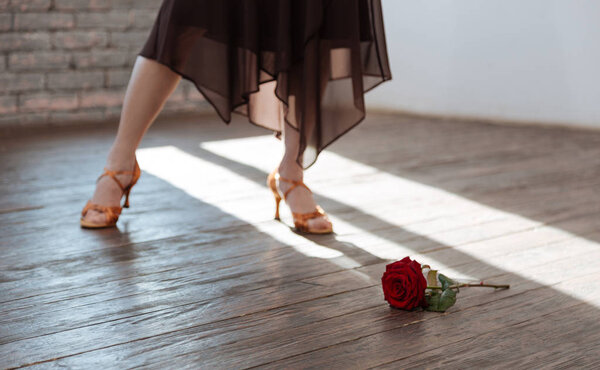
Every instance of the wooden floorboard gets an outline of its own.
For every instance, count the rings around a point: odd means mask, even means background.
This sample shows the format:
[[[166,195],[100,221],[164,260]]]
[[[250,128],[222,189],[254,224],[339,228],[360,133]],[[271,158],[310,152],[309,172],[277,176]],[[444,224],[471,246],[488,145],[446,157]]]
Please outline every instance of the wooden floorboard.
[[[598,324],[600,290],[594,282],[600,274],[600,132],[545,127],[500,125],[409,117],[390,114],[371,114],[367,120],[323,152],[321,158],[306,174],[307,182],[334,222],[335,235],[305,236],[293,233],[289,212],[284,208],[284,223],[273,221],[274,201],[264,182],[282,147],[269,131],[250,125],[240,116],[228,126],[210,116],[161,119],[150,129],[139,150],[144,177],[132,192],[131,208],[124,211],[117,229],[94,231],[79,229],[78,216],[93,187],[114,133],[114,125],[3,133],[0,142],[2,156],[0,188],[0,367],[97,367],[310,368],[463,368],[467,367],[540,368],[597,368],[600,355]],[[396,311],[384,302],[379,281],[387,263],[407,255],[460,277],[511,283],[508,291],[461,290],[457,304],[444,314]],[[149,159],[154,152],[174,154],[173,161],[187,160],[194,170],[183,183],[174,178],[182,173]]]

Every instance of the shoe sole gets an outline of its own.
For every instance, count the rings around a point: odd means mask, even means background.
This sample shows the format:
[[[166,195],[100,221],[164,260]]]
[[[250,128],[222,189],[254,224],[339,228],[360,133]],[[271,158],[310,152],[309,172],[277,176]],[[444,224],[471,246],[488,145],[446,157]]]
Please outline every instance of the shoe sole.
[[[112,227],[116,226],[116,223],[112,224],[100,224],[90,223],[83,220],[80,220],[80,226],[83,228],[92,229],[96,229]]]

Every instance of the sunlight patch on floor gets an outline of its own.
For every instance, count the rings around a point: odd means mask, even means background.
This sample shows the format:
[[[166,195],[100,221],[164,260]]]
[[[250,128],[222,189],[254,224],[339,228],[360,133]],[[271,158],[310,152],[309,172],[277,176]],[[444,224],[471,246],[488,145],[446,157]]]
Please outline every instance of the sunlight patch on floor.
[[[256,223],[258,213],[261,219],[272,218],[272,204],[271,194],[265,191],[265,187],[258,184],[225,168],[187,153],[173,146],[158,147],[139,149],[136,153],[142,171],[146,172],[163,180],[194,198],[206,201],[206,178],[219,179],[237,188],[256,192],[257,196],[265,198],[263,204],[269,204],[260,209],[241,207],[239,202],[221,202],[211,203],[211,205],[254,226],[282,243],[292,246],[299,252],[307,256],[335,260],[341,267],[350,268],[360,266],[357,262],[349,258],[339,251],[318,244],[291,231],[272,233],[274,221]],[[281,224],[281,230],[286,231],[285,227]]]
[[[599,251],[600,244],[544,223],[485,205],[445,190],[394,175],[325,150],[320,155],[319,160],[305,174],[305,182],[312,185],[316,194],[350,206],[381,221],[389,227],[398,226],[398,233],[409,234],[409,242],[422,240],[447,251],[442,259],[453,260],[452,265],[482,261],[501,272],[509,272],[544,285],[552,285],[560,282],[560,277],[545,272],[544,263],[552,264],[565,258],[580,259],[585,264],[585,254]],[[360,223],[347,222],[343,214],[337,215],[330,213],[335,229],[345,231],[336,240],[350,243],[382,259],[397,260],[409,255],[451,276],[462,279],[478,279],[460,271],[462,267],[451,268],[435,257],[437,252],[420,254],[401,242],[395,242],[360,228]],[[202,148],[220,156],[261,170],[267,173],[272,170],[274,161],[279,159],[282,145],[270,136],[262,136],[200,143]],[[389,198],[399,203],[398,207],[410,206],[406,212],[393,212],[393,218],[384,213],[376,212],[379,208],[370,207],[370,200],[384,206]],[[367,180],[357,184],[352,184],[340,193],[338,184],[344,184],[344,179],[364,176]],[[586,301],[586,297],[570,291],[567,282],[555,286],[559,290]],[[328,181],[325,186],[317,186],[324,180]]]

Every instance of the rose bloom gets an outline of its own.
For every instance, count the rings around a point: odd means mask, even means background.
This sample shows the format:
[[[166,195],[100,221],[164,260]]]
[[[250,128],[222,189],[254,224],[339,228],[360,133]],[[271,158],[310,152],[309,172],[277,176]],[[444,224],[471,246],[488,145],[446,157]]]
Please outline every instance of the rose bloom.
[[[382,284],[384,295],[384,299],[393,307],[401,309],[410,310],[420,305],[426,307],[425,292],[427,285],[427,281],[423,275],[420,262],[411,260],[408,256],[401,260],[388,264],[382,278]]]

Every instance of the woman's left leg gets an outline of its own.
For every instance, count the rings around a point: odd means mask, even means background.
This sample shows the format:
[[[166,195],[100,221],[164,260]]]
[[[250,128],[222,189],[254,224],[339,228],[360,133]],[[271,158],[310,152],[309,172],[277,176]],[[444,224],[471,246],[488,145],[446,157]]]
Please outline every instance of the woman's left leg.
[[[283,139],[285,146],[285,152],[279,166],[279,172],[281,176],[292,180],[303,181],[303,168],[297,164],[296,160],[299,148],[299,140],[300,136],[298,132],[284,123],[283,125]],[[286,202],[292,211],[296,213],[306,213],[315,211],[316,203],[311,192],[302,186],[298,186],[290,192],[287,197]],[[308,226],[312,229],[326,229],[331,227],[331,223],[325,217],[321,216],[308,220]],[[288,190],[293,184],[283,181],[279,181],[279,188],[282,193]]]

